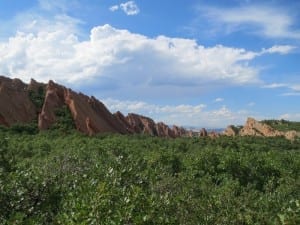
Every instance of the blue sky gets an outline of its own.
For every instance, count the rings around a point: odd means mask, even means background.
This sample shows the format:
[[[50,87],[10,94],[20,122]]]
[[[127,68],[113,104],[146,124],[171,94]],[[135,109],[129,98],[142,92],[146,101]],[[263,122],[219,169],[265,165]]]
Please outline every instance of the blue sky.
[[[25,0],[18,1],[0,0],[0,74],[12,77],[17,77],[27,82],[32,78],[45,82],[51,79],[79,91],[96,97],[105,103],[112,112],[119,110],[124,113],[133,112],[152,117],[156,121],[163,121],[169,124],[212,128],[223,127],[229,124],[243,124],[247,117],[251,116],[260,119],[284,119],[300,121],[300,0],[272,0],[266,1],[244,0],[214,0],[210,1],[198,0],[137,0],[133,1],[121,0]]]

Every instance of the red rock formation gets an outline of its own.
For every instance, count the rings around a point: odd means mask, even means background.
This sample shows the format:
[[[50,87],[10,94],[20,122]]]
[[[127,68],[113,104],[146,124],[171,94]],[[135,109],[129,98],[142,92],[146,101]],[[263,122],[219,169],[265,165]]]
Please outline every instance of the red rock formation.
[[[202,137],[207,137],[208,135],[208,134],[205,128],[202,128],[199,133],[199,136]]]
[[[134,130],[127,120],[125,116],[119,111],[118,110],[115,114],[114,112],[114,117],[118,120],[120,124],[122,124],[125,129],[126,129],[127,133],[132,134],[134,133]]]
[[[39,92],[40,90],[45,91],[46,87],[46,84],[35,81],[37,80],[31,79],[30,82],[27,87],[27,90],[32,91]]]
[[[56,84],[52,81],[49,81],[49,82],[46,88],[46,92],[44,102],[41,113],[39,114],[38,125],[39,129],[41,130],[45,130],[50,128],[56,121],[55,111],[60,108],[65,104],[64,98],[66,89],[63,86]]]
[[[223,132],[222,134],[226,136],[237,136],[238,134],[238,130],[235,126],[231,125],[229,125]]]
[[[213,131],[209,133],[208,136],[209,137],[214,139],[215,138],[221,137],[220,136],[220,134],[214,131]]]
[[[284,136],[284,133],[277,130],[266,124],[260,122],[252,118],[248,118],[244,127],[240,130],[239,135],[244,136],[262,136],[269,137],[280,136]]]
[[[300,132],[297,132],[293,130],[289,131],[288,131],[284,133],[285,138],[289,140],[295,140],[296,137],[300,137]]]
[[[148,134],[150,135],[157,136],[156,125],[154,121],[150,118],[136,114],[132,113],[129,113],[126,118],[127,121],[130,125],[136,134],[137,133]]]
[[[36,108],[30,99],[27,90],[27,85],[22,82],[21,80],[17,79],[11,79],[1,76],[0,77],[0,125],[9,126],[16,123],[27,123],[31,122],[36,118],[37,112]]]
[[[47,84],[45,99],[43,107],[39,117],[39,129],[48,129],[56,120],[55,111],[65,105],[68,107],[72,115],[76,128],[80,131],[86,134],[92,135],[97,133],[106,132],[111,132],[124,134],[127,133],[125,128],[107,109],[104,104],[97,100],[96,98],[92,97],[91,98],[81,93],[77,93],[73,91],[55,83],[51,81]]]
[[[38,125],[40,130],[45,130],[50,128],[53,124],[57,122],[57,111],[65,107],[70,110],[75,126],[80,132],[91,135],[103,132],[111,132],[125,134],[140,133],[163,137],[193,137],[198,133],[188,131],[181,127],[174,126],[171,128],[162,122],[156,123],[150,118],[132,113],[125,116],[119,112],[112,114],[108,111],[104,104],[93,97],[89,97],[81,93],[77,93],[51,81],[47,84],[39,83],[32,79],[28,85],[24,84],[20,79],[11,79],[0,76],[0,125],[10,126],[15,123],[28,123],[38,118]],[[201,135],[206,136],[207,132],[203,128]]]
[[[182,127],[179,127],[175,125],[173,125],[172,130],[174,133],[175,137],[180,137],[189,136],[188,132],[187,131],[187,130]]]
[[[156,124],[156,126],[157,136],[162,137],[169,137],[174,138],[176,137],[174,131],[170,129],[171,128],[162,122],[160,122]]]

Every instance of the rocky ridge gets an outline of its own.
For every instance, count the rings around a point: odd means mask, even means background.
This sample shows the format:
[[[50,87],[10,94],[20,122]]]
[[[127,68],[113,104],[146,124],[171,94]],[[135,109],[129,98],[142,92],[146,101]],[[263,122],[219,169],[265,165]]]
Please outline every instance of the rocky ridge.
[[[216,138],[221,135],[232,136],[258,136],[273,137],[282,136],[293,141],[296,137],[300,137],[300,133],[294,130],[284,131],[279,131],[268,125],[266,123],[260,122],[252,118],[248,118],[244,126],[240,127],[236,127],[232,125],[228,126],[222,133],[214,132],[209,132],[204,128],[198,131],[189,130],[175,125],[171,127],[161,122],[156,123],[151,118],[132,113],[125,116],[119,111],[113,114],[108,110],[104,104],[93,96],[89,97],[81,93],[76,92],[50,80],[48,84],[40,83],[32,79],[29,84],[25,84],[19,79],[11,79],[0,75],[0,125],[9,127],[15,124],[37,123],[40,130],[46,130],[52,127],[58,120],[57,110],[68,109],[75,128],[82,133],[89,135],[106,132],[125,134],[146,134],[154,136],[175,138],[178,137],[207,137]]]
[[[229,126],[223,131],[223,135],[230,136],[253,136],[274,137],[279,137],[281,136],[287,138],[285,139],[293,140],[297,137],[300,137],[300,133],[294,130],[286,131],[280,131],[275,129],[269,125],[265,123],[261,122],[258,121],[253,118],[249,117],[243,127],[236,127],[232,125]]]
[[[64,107],[70,111],[76,129],[81,132],[88,135],[93,135],[99,133],[107,132],[125,134],[147,134],[162,137],[170,137],[174,138],[189,135],[188,131],[181,127],[174,126],[171,128],[162,122],[156,123],[150,118],[137,114],[131,113],[125,116],[119,111],[113,114],[109,112],[105,105],[94,97],[89,97],[81,93],[76,92],[52,81],[50,81],[46,84],[39,83],[32,79],[30,83],[26,84],[18,79],[12,79],[0,76],[0,125],[9,127],[14,124],[23,123],[37,122],[39,130],[47,130],[57,122],[57,118],[56,111]]]

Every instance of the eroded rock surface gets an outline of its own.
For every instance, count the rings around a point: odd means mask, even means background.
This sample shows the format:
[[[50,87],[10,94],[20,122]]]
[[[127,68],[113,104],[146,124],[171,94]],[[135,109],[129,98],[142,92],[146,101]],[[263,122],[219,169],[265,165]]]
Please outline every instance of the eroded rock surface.
[[[35,106],[30,99],[28,93],[28,85],[24,84],[21,80],[17,79],[11,79],[1,76],[0,77],[0,125],[9,126],[18,123],[27,123],[31,122],[36,118],[37,114],[37,110]]]
[[[253,118],[248,118],[245,124],[241,130],[240,129],[239,135],[244,136],[263,136],[267,137],[282,136],[284,135],[284,133],[277,130],[266,124],[262,123],[258,121]]]
[[[43,129],[47,129],[56,122],[56,118],[55,111],[65,105],[67,106],[71,113],[77,130],[90,135],[103,132],[109,132],[125,134],[127,132],[125,128],[108,110],[102,102],[93,97],[89,97],[81,93],[77,93],[73,91],[55,83],[51,81],[47,84],[45,99],[43,107],[39,117],[39,128],[43,130]]]

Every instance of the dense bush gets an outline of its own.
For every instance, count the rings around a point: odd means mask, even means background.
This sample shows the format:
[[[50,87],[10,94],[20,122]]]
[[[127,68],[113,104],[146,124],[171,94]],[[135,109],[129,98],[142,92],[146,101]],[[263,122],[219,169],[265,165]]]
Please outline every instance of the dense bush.
[[[74,132],[68,133],[54,131],[44,132],[34,135],[23,133],[14,133],[0,129],[0,224],[189,224],[193,225],[198,224],[300,224],[300,207],[299,203],[300,191],[300,145],[298,141],[290,142],[282,138],[224,137],[216,139],[204,138],[188,138],[168,139],[137,135],[127,136],[104,134],[90,138]]]

